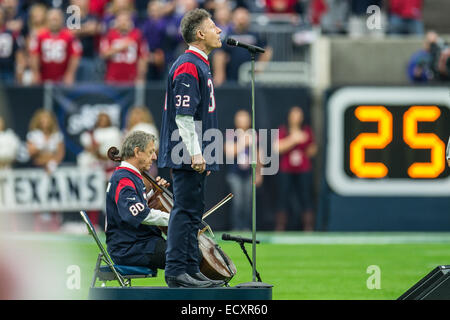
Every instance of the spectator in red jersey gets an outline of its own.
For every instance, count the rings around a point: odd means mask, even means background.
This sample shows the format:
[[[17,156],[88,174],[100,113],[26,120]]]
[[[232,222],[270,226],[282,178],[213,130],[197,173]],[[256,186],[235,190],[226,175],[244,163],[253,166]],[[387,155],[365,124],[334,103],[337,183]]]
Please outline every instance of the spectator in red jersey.
[[[304,112],[300,107],[294,106],[289,110],[287,125],[284,125],[279,128],[279,138],[278,143],[273,147],[278,148],[280,156],[280,173],[279,171],[280,184],[279,207],[276,218],[276,231],[284,231],[288,222],[287,215],[291,199],[296,199],[300,200],[301,212],[301,223],[304,231],[313,231],[314,227],[314,223],[312,191],[313,182],[312,175],[312,167],[311,158],[317,153],[317,146],[314,141],[314,136],[310,127],[304,123]]]
[[[265,1],[266,5],[266,12],[268,13],[283,14],[289,14],[298,13],[299,7],[298,9],[299,2],[298,4],[298,0],[267,0]]]
[[[140,31],[134,27],[131,16],[129,11],[124,10],[119,13],[115,21],[115,26],[102,38],[100,46],[100,53],[102,58],[106,60],[106,70],[105,81],[110,83],[131,84],[135,82],[144,82],[146,76],[148,56],[148,49]]]
[[[423,0],[390,0],[389,3],[389,34],[409,34],[424,35],[424,27],[422,19],[423,4]]]
[[[309,18],[313,26],[319,26],[323,15],[326,14],[328,7],[327,9],[326,1],[324,0],[311,0],[310,5],[310,10],[309,8],[310,14],[310,18]]]
[[[63,24],[64,20],[62,11],[58,9],[50,9],[47,14],[47,29],[38,34],[30,43],[31,59],[31,66],[35,83],[41,83],[47,81],[62,82],[67,85],[73,85],[76,72],[82,52],[82,48],[80,42],[72,34],[68,29],[63,28]]]
[[[104,13],[108,0],[89,0],[89,13],[95,16],[99,19],[103,18]]]

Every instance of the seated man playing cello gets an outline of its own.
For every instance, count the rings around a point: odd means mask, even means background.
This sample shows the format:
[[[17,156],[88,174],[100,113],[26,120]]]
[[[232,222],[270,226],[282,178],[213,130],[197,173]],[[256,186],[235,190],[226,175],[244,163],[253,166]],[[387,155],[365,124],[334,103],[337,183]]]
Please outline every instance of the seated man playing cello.
[[[167,181],[159,177],[152,179],[146,173],[157,158],[155,150],[155,136],[141,131],[134,131],[128,135],[123,143],[121,157],[114,156],[118,149],[112,148],[108,151],[108,157],[112,160],[121,162],[121,164],[112,175],[107,188],[106,209],[106,241],[108,253],[115,264],[139,266],[145,266],[154,269],[165,269],[166,240],[162,236],[161,229],[166,229],[168,225],[170,207],[159,204],[157,198],[161,191],[170,185]],[[195,287],[216,287],[226,284],[221,280],[211,280],[205,281],[193,279],[199,283]],[[151,180],[152,189],[148,194],[143,180],[143,175],[147,180]],[[204,276],[199,271],[199,275],[192,275],[196,277]],[[161,208],[165,211],[154,209],[155,207]],[[183,286],[191,286],[191,282]]]
[[[106,222],[105,226],[107,250],[114,263],[119,264],[149,267],[154,270],[165,268],[165,259],[166,243],[158,226],[167,227],[170,213],[159,210],[151,209],[148,205],[148,200],[151,196],[153,190],[147,193],[141,172],[146,172],[157,158],[155,150],[155,136],[141,131],[135,131],[128,135],[122,145],[122,162],[113,174],[107,187],[106,206]],[[158,176],[156,180],[159,186],[168,187],[169,183]]]

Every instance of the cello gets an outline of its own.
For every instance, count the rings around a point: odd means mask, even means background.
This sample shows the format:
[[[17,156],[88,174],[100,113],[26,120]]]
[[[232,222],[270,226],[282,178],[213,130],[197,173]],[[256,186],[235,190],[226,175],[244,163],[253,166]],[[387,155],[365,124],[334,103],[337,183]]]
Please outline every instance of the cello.
[[[235,265],[229,257],[212,238],[214,236],[211,229],[203,219],[207,217],[225,203],[232,198],[233,194],[230,194],[209,210],[202,215],[202,223],[205,227],[199,231],[198,236],[200,263],[200,271],[209,278],[215,280],[224,280],[227,284],[237,272]],[[149,182],[153,190],[153,194],[147,201],[149,207],[155,209],[170,213],[173,206],[173,194],[166,188],[159,185],[156,179],[146,172],[142,172],[142,176]],[[123,161],[119,155],[119,150],[115,147],[110,147],[107,153],[108,158],[116,163]],[[158,226],[163,233],[167,236],[167,227]],[[204,232],[208,230],[212,237],[206,236]]]

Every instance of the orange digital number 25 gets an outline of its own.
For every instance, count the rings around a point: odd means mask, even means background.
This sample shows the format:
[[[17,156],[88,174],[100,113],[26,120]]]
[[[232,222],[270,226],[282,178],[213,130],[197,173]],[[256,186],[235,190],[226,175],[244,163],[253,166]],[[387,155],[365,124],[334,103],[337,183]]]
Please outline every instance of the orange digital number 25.
[[[382,178],[386,176],[388,172],[388,168],[382,163],[376,162],[365,162],[365,149],[384,149],[392,140],[392,125],[393,127],[392,114],[383,106],[358,106],[355,111],[355,116],[362,122],[378,122],[378,133],[361,133],[350,143],[350,170],[357,176],[363,178]],[[417,122],[428,122],[437,120],[440,116],[441,112],[439,108],[435,106],[411,106],[405,113],[403,117],[403,140],[413,149],[431,149],[431,162],[421,163],[414,163],[408,169],[408,175],[412,178],[434,178],[440,175],[445,168],[445,145],[439,137],[432,133],[418,133],[417,126]]]

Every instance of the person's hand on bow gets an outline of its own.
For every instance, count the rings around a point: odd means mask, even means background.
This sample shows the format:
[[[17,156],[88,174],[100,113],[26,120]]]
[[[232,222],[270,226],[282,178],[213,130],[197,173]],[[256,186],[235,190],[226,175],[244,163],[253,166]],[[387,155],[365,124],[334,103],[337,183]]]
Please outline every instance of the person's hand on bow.
[[[164,187],[164,188],[168,188],[170,185],[171,184],[164,179],[159,176],[154,179],[157,181],[158,185]]]

